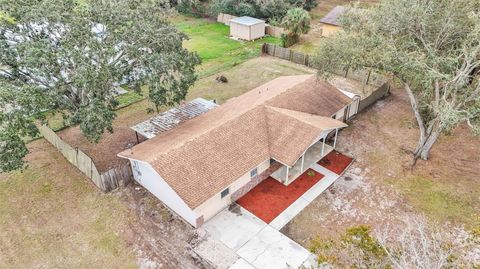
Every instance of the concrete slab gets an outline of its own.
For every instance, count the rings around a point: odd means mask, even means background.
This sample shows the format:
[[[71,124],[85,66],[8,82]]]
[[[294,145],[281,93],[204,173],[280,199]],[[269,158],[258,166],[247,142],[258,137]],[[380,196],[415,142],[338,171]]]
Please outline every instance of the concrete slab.
[[[216,268],[220,269],[224,269],[231,268],[231,266],[237,262],[240,257],[231,249],[225,245],[221,242],[217,240],[210,235],[208,235],[192,249],[193,251],[209,262],[211,264],[215,265]]]
[[[311,202],[315,199],[336,181],[339,177],[340,176],[327,169],[317,164],[315,164],[311,166],[312,169],[324,175],[324,178],[321,180],[310,189],[301,196],[310,203]]]
[[[272,221],[269,225],[278,230],[279,230],[303,210],[310,202],[301,197],[300,197]],[[323,178],[321,181],[316,184],[318,184],[323,180]]]
[[[251,264],[256,268],[298,268],[309,258],[310,252],[289,238],[273,228],[269,226],[265,226],[260,232],[237,251],[237,254]]]
[[[240,258],[228,269],[257,269],[252,265],[248,263],[248,262],[241,258]]]
[[[246,210],[238,206],[238,212],[233,212],[227,209],[222,211],[203,225],[202,227],[215,238],[230,248],[236,251],[259,232],[263,228],[267,225],[267,224]]]

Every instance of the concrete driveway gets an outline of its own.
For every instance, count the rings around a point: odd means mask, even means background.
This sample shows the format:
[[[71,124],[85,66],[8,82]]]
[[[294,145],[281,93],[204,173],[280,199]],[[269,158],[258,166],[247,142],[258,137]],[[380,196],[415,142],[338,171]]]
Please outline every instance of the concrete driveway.
[[[207,254],[215,257],[205,257],[215,264],[219,267],[238,269],[239,268],[251,269],[276,268],[299,268],[302,264],[309,265],[312,260],[312,256],[310,252],[292,240],[264,222],[249,212],[239,206],[236,206],[232,209],[226,209],[221,212],[202,226],[213,239],[217,240],[230,249],[232,253],[226,253],[224,248],[224,255],[212,254]],[[222,260],[221,267],[215,260]],[[230,261],[226,262],[227,257]],[[235,256],[231,255],[235,252]]]

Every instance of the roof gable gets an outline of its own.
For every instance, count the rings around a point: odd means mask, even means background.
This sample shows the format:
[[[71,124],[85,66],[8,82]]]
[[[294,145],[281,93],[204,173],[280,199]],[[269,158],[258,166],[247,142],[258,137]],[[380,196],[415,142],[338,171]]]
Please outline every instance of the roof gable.
[[[347,9],[343,6],[336,6],[336,7],[332,9],[329,13],[320,20],[321,23],[330,24],[336,26],[342,26],[338,19],[345,11]]]

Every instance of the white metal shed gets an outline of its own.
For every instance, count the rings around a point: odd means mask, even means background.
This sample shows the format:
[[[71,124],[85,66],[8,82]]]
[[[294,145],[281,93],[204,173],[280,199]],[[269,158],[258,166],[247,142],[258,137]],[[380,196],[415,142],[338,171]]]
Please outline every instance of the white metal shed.
[[[246,16],[235,18],[230,21],[230,35],[235,38],[246,40],[254,40],[263,37],[265,34],[265,21]]]

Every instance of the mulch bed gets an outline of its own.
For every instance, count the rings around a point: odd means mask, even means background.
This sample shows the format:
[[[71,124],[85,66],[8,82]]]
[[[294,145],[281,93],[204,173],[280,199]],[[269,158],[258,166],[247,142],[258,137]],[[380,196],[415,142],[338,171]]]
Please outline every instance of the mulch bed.
[[[318,162],[318,164],[335,173],[339,175],[348,167],[353,160],[353,159],[340,153],[336,151],[332,151],[328,154]]]
[[[288,186],[286,186],[274,179],[270,177],[262,182],[238,200],[237,203],[267,223],[269,223],[284,211],[289,206],[309,189],[325,176],[311,169],[308,169],[300,176]]]

